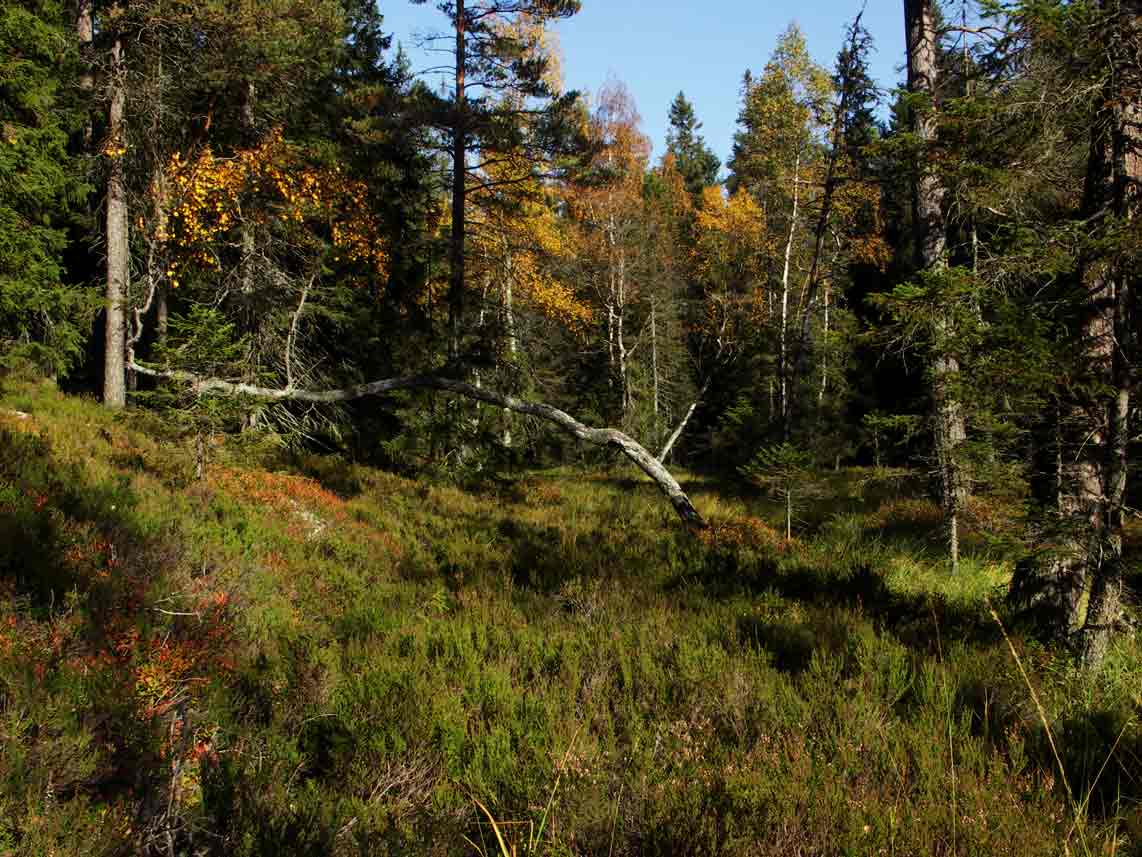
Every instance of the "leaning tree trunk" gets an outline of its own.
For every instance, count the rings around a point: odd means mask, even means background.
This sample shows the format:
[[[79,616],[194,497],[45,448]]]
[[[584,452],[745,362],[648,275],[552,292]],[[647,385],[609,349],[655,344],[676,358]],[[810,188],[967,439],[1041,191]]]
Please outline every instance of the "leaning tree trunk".
[[[683,433],[693,415],[701,403],[711,383],[712,376],[708,376],[702,385],[697,394],[680,421],[666,441],[657,457],[659,461],[665,462],[676,443]]]
[[[954,349],[957,336],[953,310],[942,301],[934,308],[933,353],[931,380],[935,448],[939,472],[939,487],[947,525],[950,557],[953,569],[958,566],[958,533],[959,515],[969,490],[966,476],[958,459],[959,449],[966,438],[964,417],[958,389],[959,363]],[[932,0],[904,0],[908,62],[908,91],[919,100],[927,100],[927,104],[915,104],[914,112],[915,133],[923,148],[921,157],[925,157],[927,148],[935,141],[937,129],[936,97],[938,76],[937,61],[937,34]],[[946,266],[946,225],[943,207],[946,191],[938,175],[925,163],[918,163],[914,186],[914,207],[918,266],[922,270],[938,270]]]
[[[106,255],[105,332],[103,402],[106,407],[117,409],[126,405],[126,306],[129,270],[128,249],[128,210],[124,174],[125,135],[124,130],[124,110],[126,98],[126,79],[121,38],[116,37],[112,46],[109,88],[110,101],[108,138],[105,152],[109,162],[106,209]]]
[[[197,376],[189,372],[174,370],[160,370],[132,362],[131,369],[147,376],[178,381],[190,385],[197,395],[247,396],[269,401],[297,401],[317,404],[341,402],[408,389],[432,389],[452,393],[549,422],[582,441],[600,446],[617,448],[652,480],[666,497],[683,523],[690,529],[705,529],[707,524],[671,473],[648,450],[624,433],[615,429],[589,427],[565,412],[547,404],[521,399],[485,388],[433,374],[412,375],[380,380],[348,388],[314,391],[289,387],[278,389]]]

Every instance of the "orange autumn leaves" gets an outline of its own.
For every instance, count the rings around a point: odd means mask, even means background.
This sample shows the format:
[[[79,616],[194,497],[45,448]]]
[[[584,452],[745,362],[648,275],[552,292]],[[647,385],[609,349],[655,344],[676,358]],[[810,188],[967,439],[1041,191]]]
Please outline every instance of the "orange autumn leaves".
[[[256,147],[240,150],[230,157],[220,157],[208,148],[190,160],[175,152],[166,166],[173,198],[169,221],[157,237],[175,250],[167,274],[177,288],[180,276],[195,266],[208,270],[220,270],[219,252],[244,224],[263,226],[269,224],[296,231],[295,242],[317,250],[325,239],[332,245],[334,261],[347,261],[383,275],[389,258],[376,215],[370,210],[366,183],[347,177],[338,167],[320,168],[307,164],[299,150],[283,138],[281,130],[276,128]]]

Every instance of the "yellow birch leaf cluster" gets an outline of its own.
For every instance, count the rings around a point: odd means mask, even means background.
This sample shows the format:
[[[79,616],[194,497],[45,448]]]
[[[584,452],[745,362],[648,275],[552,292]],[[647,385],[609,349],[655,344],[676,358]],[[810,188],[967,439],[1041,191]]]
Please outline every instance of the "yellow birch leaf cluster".
[[[193,266],[216,270],[220,268],[218,248],[235,229],[250,223],[300,227],[302,242],[317,248],[325,237],[334,249],[334,260],[358,264],[383,275],[389,260],[379,221],[369,207],[366,183],[348,177],[338,168],[317,168],[306,163],[297,149],[285,140],[280,129],[276,129],[257,145],[222,158],[208,148],[189,160],[176,151],[167,165],[173,202],[164,238],[175,250],[168,274],[177,288],[179,275]]]

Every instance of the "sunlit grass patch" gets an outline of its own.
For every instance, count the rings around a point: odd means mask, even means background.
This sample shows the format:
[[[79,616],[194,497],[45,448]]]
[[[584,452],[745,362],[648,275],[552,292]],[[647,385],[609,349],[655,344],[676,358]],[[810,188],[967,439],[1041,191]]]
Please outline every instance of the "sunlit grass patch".
[[[917,595],[928,595],[963,604],[981,605],[986,597],[1001,598],[1012,575],[1012,565],[1002,562],[994,562],[969,556],[961,559],[957,572],[951,572],[946,562],[934,562],[928,557],[919,557],[901,553],[887,558],[885,581],[895,591]]]

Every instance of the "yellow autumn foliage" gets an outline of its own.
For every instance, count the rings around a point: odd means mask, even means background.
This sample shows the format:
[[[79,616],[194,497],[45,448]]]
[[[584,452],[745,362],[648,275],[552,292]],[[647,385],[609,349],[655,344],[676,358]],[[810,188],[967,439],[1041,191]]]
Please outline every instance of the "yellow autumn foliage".
[[[713,186],[704,189],[701,206],[695,214],[696,240],[692,251],[696,270],[708,282],[736,281],[741,285],[758,278],[774,248],[774,240],[767,227],[764,213],[752,195],[743,188],[728,198],[719,187]]]
[[[217,246],[230,231],[247,222],[291,224],[315,229],[324,224],[338,258],[362,265],[382,275],[389,259],[377,218],[369,208],[366,184],[348,177],[339,168],[319,169],[306,164],[298,151],[285,140],[280,129],[275,129],[257,146],[237,151],[232,157],[218,157],[209,147],[190,160],[175,152],[166,166],[173,198],[168,227],[158,237],[174,247],[170,277],[176,287],[178,273],[193,264],[218,269]],[[321,241],[313,229],[303,229],[302,240],[315,246]]]
[[[474,257],[488,266],[491,278],[510,276],[516,294],[544,316],[578,333],[586,329],[593,319],[593,309],[557,275],[555,262],[573,253],[565,223],[561,222],[534,171],[534,164],[519,152],[491,156],[484,177],[489,187],[474,194],[472,199],[483,203],[484,222],[474,235],[470,246]]]

